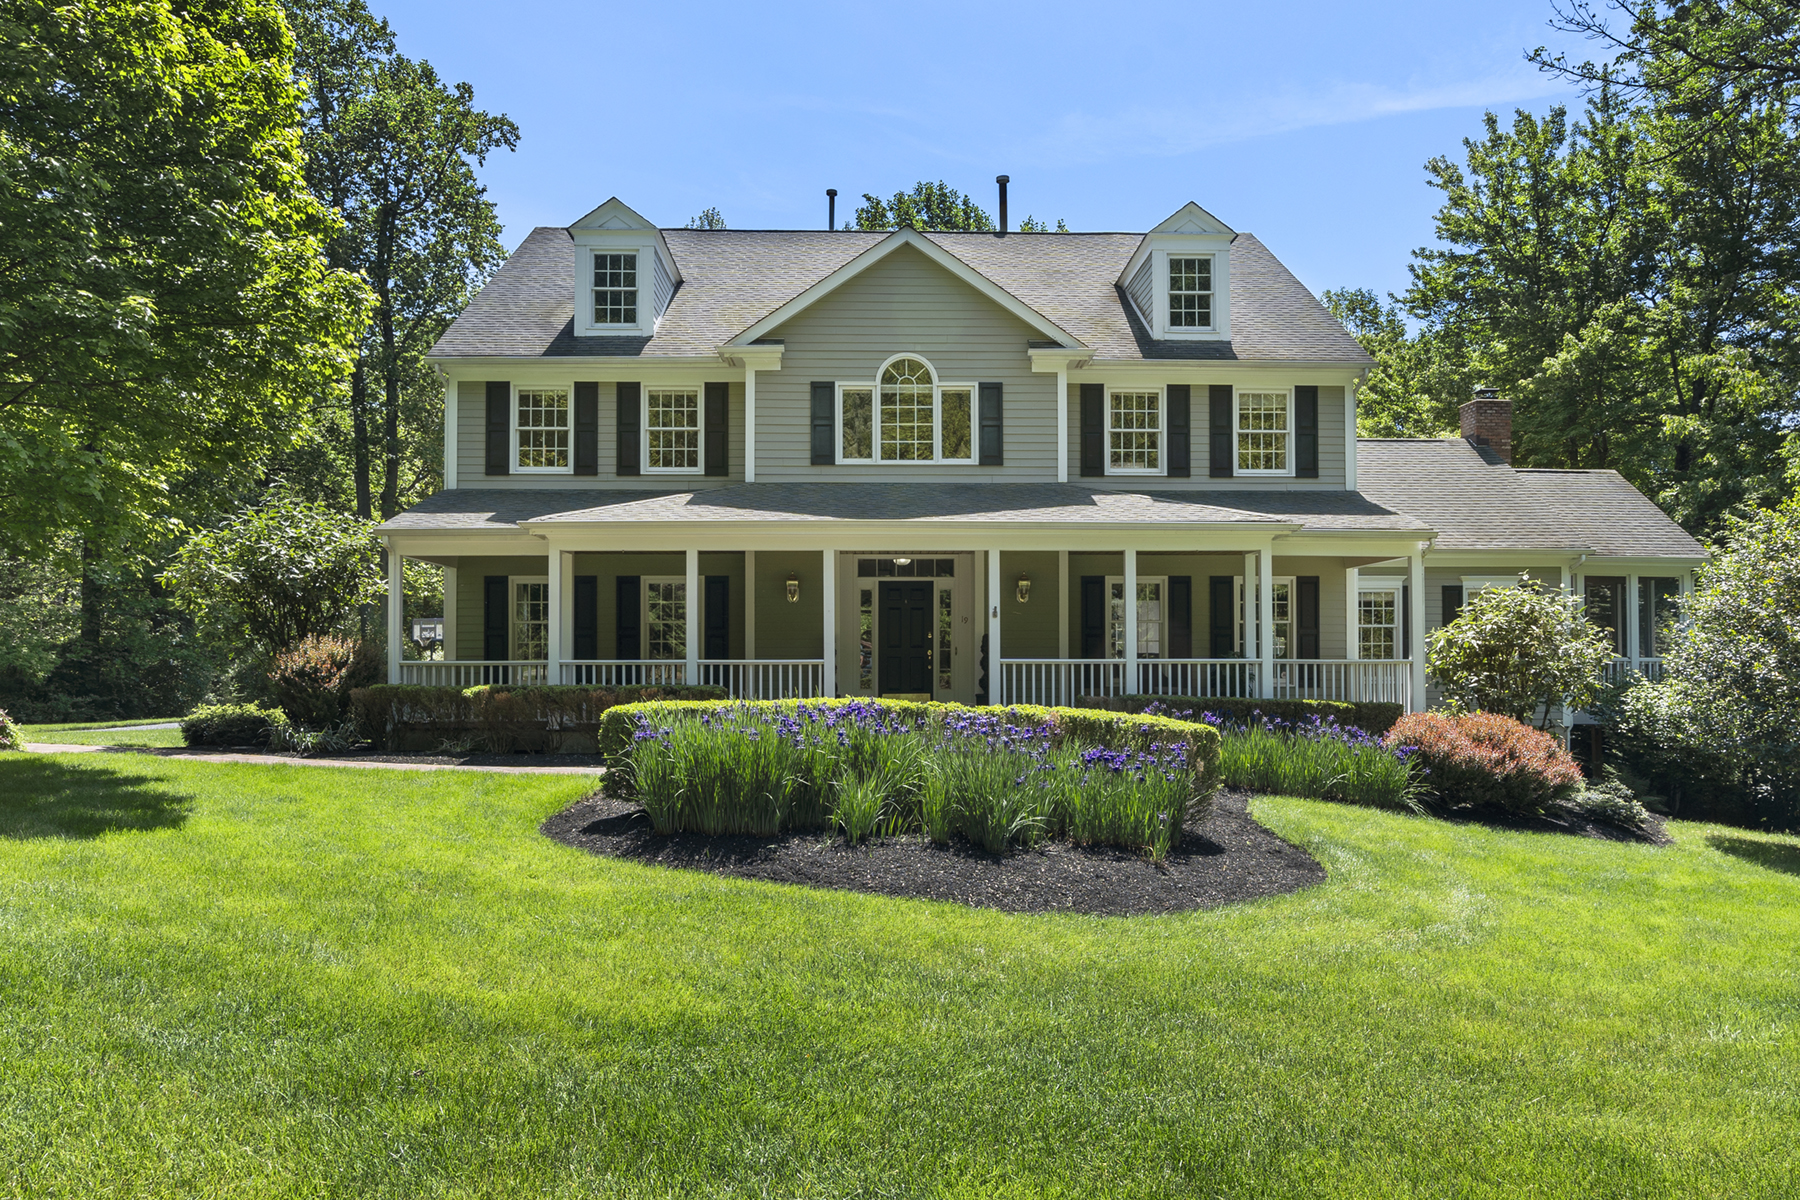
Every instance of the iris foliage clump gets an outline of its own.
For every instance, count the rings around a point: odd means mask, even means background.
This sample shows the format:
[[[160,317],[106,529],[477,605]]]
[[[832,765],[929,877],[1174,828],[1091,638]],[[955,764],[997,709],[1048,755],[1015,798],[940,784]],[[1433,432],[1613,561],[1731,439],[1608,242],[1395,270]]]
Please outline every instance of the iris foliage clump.
[[[993,854],[1053,837],[1139,849],[1160,860],[1178,840],[1186,816],[1207,799],[1186,745],[1174,740],[1121,749],[1088,744],[1068,734],[1054,719],[1034,722],[1019,713],[970,711],[906,714],[871,700],[834,704],[780,706],[733,704],[697,710],[653,710],[640,716],[625,763],[633,790],[658,832],[771,835],[785,830],[838,829],[852,841],[919,831],[940,844],[959,837]]]

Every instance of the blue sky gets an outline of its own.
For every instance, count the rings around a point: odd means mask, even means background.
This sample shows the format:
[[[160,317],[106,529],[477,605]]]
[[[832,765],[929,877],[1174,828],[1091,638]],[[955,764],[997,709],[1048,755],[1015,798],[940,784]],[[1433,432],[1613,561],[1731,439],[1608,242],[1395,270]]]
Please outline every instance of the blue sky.
[[[995,174],[1010,174],[1012,217],[1064,218],[1074,230],[1144,230],[1192,198],[1238,229],[1256,232],[1312,290],[1349,285],[1401,291],[1411,250],[1430,241],[1438,194],[1425,185],[1422,164],[1434,154],[1460,155],[1462,137],[1478,135],[1482,114],[1579,100],[1523,62],[1522,50],[1557,41],[1547,0],[1493,0],[1365,5],[1320,2],[1009,4],[585,5],[529,0],[502,7],[456,0],[369,0],[395,27],[403,53],[431,60],[446,79],[472,82],[481,106],[510,115],[523,131],[518,151],[491,160],[483,175],[514,247],[534,225],[565,225],[614,193],[658,224],[678,224],[715,205],[733,228],[822,227],[827,186],[838,188],[840,222],[864,191],[886,196],[921,179],[942,179],[993,208]]]

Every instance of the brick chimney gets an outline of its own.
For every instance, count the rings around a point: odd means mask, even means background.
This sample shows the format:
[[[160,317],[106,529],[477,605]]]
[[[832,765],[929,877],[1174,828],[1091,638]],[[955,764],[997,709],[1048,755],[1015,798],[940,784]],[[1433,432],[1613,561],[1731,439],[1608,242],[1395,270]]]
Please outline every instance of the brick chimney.
[[[1487,446],[1504,461],[1510,464],[1512,456],[1512,401],[1499,397],[1497,389],[1484,387],[1475,389],[1475,398],[1460,406],[1461,436],[1475,446]]]

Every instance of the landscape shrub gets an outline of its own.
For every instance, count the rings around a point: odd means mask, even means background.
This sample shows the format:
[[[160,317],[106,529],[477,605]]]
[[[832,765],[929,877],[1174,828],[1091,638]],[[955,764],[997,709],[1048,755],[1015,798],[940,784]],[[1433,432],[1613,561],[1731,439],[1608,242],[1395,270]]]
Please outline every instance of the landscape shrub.
[[[312,635],[276,655],[269,676],[271,693],[292,724],[313,731],[341,726],[350,705],[351,691],[378,682],[384,669],[379,650],[373,643],[330,635]]]
[[[24,749],[23,737],[16,724],[12,722],[5,710],[0,710],[0,752],[9,751],[19,751]]]
[[[1587,787],[1565,802],[1567,807],[1588,819],[1630,829],[1644,829],[1650,825],[1650,813],[1627,785],[1615,777]]]
[[[610,707],[652,700],[722,700],[725,694],[720,688],[631,686],[612,688],[557,686],[518,687],[489,685],[467,688],[380,684],[351,691],[350,712],[356,735],[384,751],[433,750],[448,742],[496,753],[533,752],[595,752],[600,719]]]
[[[1441,804],[1451,807],[1497,807],[1516,814],[1537,814],[1556,799],[1574,795],[1584,784],[1579,765],[1553,736],[1507,716],[1491,713],[1460,714],[1412,713],[1403,717],[1385,739],[1389,747],[1414,749],[1428,789]]]
[[[278,709],[268,709],[252,704],[226,704],[198,707],[182,719],[180,727],[184,742],[190,746],[235,746],[264,745],[289,725],[287,715]]]
[[[1272,717],[1241,724],[1214,721],[1209,713],[1201,719],[1218,724],[1222,733],[1220,772],[1226,786],[1249,791],[1323,799],[1397,811],[1420,812],[1423,788],[1411,748],[1403,746],[1390,747],[1364,730],[1314,716],[1296,725]]]
[[[648,703],[614,708],[604,716],[601,741],[609,750],[608,790],[637,797],[659,832],[746,833],[766,836],[785,829],[840,829],[852,841],[918,829],[940,843],[958,835],[991,852],[1053,836],[1140,849],[1160,859],[1176,841],[1192,802],[1209,797],[1216,781],[1217,732],[1204,726],[1164,719],[1043,708],[975,709],[953,704],[847,700],[802,702]]]

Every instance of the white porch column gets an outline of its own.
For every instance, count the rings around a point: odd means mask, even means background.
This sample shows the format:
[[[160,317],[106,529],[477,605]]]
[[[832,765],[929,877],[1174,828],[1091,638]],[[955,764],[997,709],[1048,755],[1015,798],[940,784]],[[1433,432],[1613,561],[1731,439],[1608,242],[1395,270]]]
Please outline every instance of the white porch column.
[[[1345,658],[1351,660],[1360,659],[1359,616],[1359,592],[1360,572],[1359,568],[1347,568],[1345,572],[1346,578],[1345,634],[1346,638]]]
[[[565,627],[572,605],[572,597],[565,597],[565,588],[572,588],[572,579],[565,569],[566,563],[564,552],[552,546],[547,551],[547,576],[548,624],[546,682],[558,685],[562,680],[561,664],[567,645]]]
[[[744,659],[753,660],[756,656],[756,550],[745,550],[743,555],[745,583],[744,610]]]
[[[699,593],[700,586],[697,548],[688,548],[685,553],[684,621],[685,625],[685,682],[691,686],[699,683],[699,653],[703,630],[699,619],[701,608]]]
[[[1070,608],[1069,585],[1069,553],[1065,550],[1058,550],[1058,658],[1069,659],[1069,620]]]
[[[745,391],[744,414],[745,429],[744,442],[744,482],[755,482],[756,416],[756,368],[746,362],[745,371]]]
[[[1068,483],[1068,467],[1069,450],[1068,441],[1068,370],[1066,361],[1059,364],[1056,373],[1056,403],[1055,407],[1057,426],[1056,440],[1057,450],[1057,478],[1059,483]],[[1066,551],[1062,556],[1066,568]],[[1067,657],[1066,648],[1062,657]]]
[[[837,696],[837,678],[838,656],[836,611],[838,584],[838,564],[837,553],[833,548],[822,551],[823,576],[822,581],[823,639],[822,643],[823,661],[823,694],[828,697]]]
[[[998,602],[1000,594],[1000,550],[992,549],[987,552],[988,561],[986,598],[989,606],[988,625],[988,703],[993,704],[1002,704],[1006,702],[1001,664],[1001,629]]]
[[[445,375],[445,402],[443,432],[444,476],[444,487],[448,490],[458,487],[457,457],[458,443],[458,385],[455,379]]]
[[[1626,577],[1626,590],[1621,617],[1624,627],[1621,633],[1623,656],[1627,659],[1628,669],[1635,660],[1644,657],[1646,651],[1639,644],[1639,575],[1631,574]]]
[[[1259,673],[1261,677],[1260,696],[1265,699],[1273,698],[1273,603],[1272,544],[1271,548],[1258,552],[1258,614],[1257,619],[1260,655]]]
[[[458,593],[457,588],[458,568],[446,566],[443,570],[443,639],[442,658],[447,661],[458,658],[457,641],[457,630]]]
[[[1426,640],[1423,549],[1423,544],[1416,544],[1408,556],[1409,562],[1410,601],[1409,606],[1411,673],[1411,711],[1424,711],[1426,704],[1425,644]]]
[[[1138,618],[1137,589],[1138,569],[1137,552],[1135,548],[1127,548],[1124,552],[1124,592],[1125,694],[1137,694],[1140,690],[1138,654]]]
[[[399,684],[401,674],[404,602],[403,560],[399,551],[390,544],[387,549],[387,604],[386,609],[388,680],[390,684]]]
[[[1247,661],[1259,658],[1257,634],[1256,568],[1257,556],[1254,552],[1244,553],[1242,572],[1243,587],[1241,608],[1242,638],[1241,654]]]

